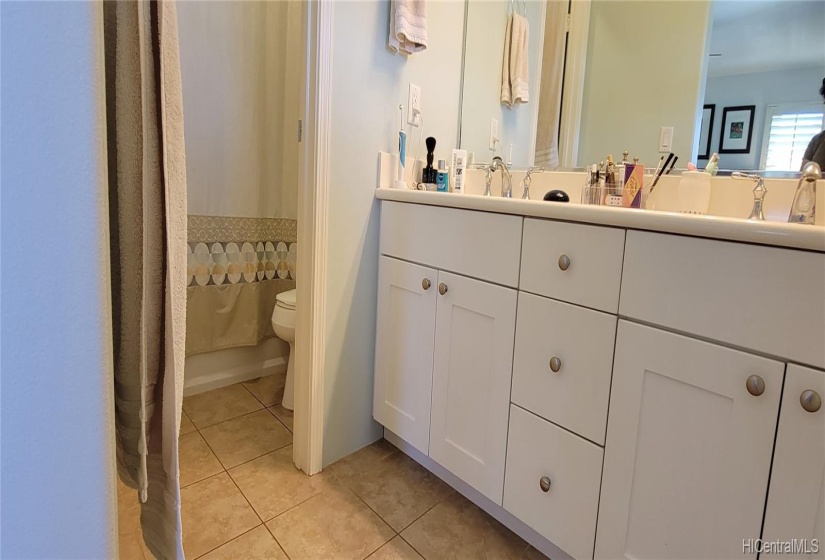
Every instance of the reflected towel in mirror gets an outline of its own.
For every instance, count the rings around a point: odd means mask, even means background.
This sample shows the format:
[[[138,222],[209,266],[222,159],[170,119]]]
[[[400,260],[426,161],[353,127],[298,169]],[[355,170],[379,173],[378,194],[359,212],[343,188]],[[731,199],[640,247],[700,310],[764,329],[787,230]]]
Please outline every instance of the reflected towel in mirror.
[[[529,53],[528,47],[529,39],[529,21],[523,16],[514,12],[508,19],[505,38],[502,72],[501,103],[509,107],[525,104],[529,101],[529,87],[528,83]]]
[[[427,46],[427,35],[426,4],[425,0],[392,0],[390,7],[390,25],[388,47],[394,52],[405,55],[409,55],[426,50]]]

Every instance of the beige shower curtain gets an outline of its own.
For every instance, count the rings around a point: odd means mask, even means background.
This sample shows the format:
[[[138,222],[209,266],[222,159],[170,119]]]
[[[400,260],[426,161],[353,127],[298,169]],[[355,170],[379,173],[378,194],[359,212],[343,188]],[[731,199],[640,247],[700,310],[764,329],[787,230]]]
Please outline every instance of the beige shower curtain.
[[[138,490],[135,497],[141,501],[141,524],[146,545],[157,558],[183,558],[178,460],[178,443],[184,370],[186,291],[186,187],[183,130],[183,119],[176,11],[173,1],[130,1],[104,2],[104,27],[111,248],[117,455],[120,479]]]

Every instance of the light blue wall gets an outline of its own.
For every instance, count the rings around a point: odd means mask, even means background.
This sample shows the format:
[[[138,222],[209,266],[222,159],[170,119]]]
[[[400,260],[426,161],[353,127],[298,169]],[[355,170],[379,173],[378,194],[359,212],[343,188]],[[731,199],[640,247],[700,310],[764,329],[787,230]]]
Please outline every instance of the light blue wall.
[[[327,272],[327,331],[325,365],[325,415],[323,461],[326,465],[382,436],[381,427],[372,420],[372,399],[377,288],[378,242],[380,205],[375,197],[378,151],[397,153],[399,118],[399,103],[407,104],[408,84],[412,82],[422,87],[423,135],[437,138],[435,158],[448,160],[457,137],[463,34],[464,3],[458,2],[430,2],[427,6],[429,47],[427,51],[407,57],[392,54],[387,48],[390,1],[334,2],[331,119],[331,145]],[[421,130],[408,127],[408,157],[414,158]],[[423,144],[420,158],[425,158],[426,148]]]
[[[100,2],[1,2],[0,9],[2,62],[1,75],[2,213],[0,217],[2,325],[0,420],[2,495],[0,503],[1,558],[116,558],[116,545],[110,309],[109,294],[104,99]]]
[[[711,141],[711,153],[719,151],[723,111],[724,107],[756,105],[751,150],[749,154],[720,154],[720,169],[755,169],[759,168],[767,107],[772,104],[795,103],[822,103],[822,99],[818,92],[825,74],[825,67],[814,67],[708,78],[706,88],[704,104],[715,104],[716,108]],[[700,160],[699,167],[704,167],[706,160]]]

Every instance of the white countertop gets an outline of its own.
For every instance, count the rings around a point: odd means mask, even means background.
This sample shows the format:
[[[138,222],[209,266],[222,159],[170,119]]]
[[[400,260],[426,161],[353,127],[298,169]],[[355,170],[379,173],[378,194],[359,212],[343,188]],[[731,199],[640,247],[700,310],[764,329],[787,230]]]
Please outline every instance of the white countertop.
[[[378,188],[375,195],[378,199],[516,215],[611,226],[741,242],[825,252],[825,227],[707,216],[692,215],[648,210],[618,208],[570,203],[556,203],[532,200],[510,199],[464,194],[441,193],[406,189]]]

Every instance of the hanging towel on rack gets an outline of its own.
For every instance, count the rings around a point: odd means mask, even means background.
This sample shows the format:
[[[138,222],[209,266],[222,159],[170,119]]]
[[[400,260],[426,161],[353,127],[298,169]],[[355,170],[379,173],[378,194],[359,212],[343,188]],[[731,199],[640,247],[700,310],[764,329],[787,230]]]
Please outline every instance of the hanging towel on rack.
[[[514,107],[529,102],[529,54],[528,50],[529,36],[529,22],[525,17],[517,13],[513,13],[508,19],[506,28],[502,72],[501,103],[509,107]]]
[[[392,0],[390,8],[390,24],[388,46],[393,52],[409,55],[426,50],[427,46],[427,34],[426,5],[425,0]]]

